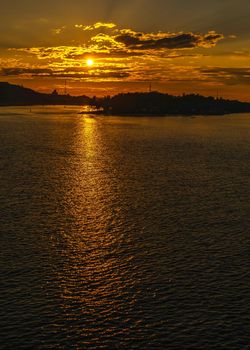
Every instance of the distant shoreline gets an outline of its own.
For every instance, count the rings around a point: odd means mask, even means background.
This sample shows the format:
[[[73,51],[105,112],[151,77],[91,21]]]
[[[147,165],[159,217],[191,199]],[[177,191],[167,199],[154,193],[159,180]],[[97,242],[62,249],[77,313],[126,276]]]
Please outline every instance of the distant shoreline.
[[[87,112],[83,111],[79,111],[76,115],[89,116],[96,116],[111,117],[115,116],[122,117],[150,117],[154,118],[155,117],[192,117],[203,116],[207,117],[212,116],[222,116],[240,114],[245,114],[250,113],[250,111],[242,111],[218,113],[172,113],[174,112],[168,113],[132,113],[107,113],[104,111],[93,111]],[[71,104],[67,105],[57,104],[51,104],[45,105],[37,104],[34,104],[30,105],[0,105],[0,108],[27,107],[28,109],[32,109],[32,107],[42,108],[51,107],[82,107],[81,105],[77,105]]]

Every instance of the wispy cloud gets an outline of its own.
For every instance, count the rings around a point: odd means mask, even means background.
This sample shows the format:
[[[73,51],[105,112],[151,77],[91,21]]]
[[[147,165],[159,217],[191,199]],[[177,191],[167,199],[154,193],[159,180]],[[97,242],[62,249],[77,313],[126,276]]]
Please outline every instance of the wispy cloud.
[[[116,27],[116,24],[110,22],[106,23],[100,22],[98,22],[93,25],[90,25],[76,24],[75,27],[76,28],[80,29],[84,31],[90,31],[102,28],[112,29]]]
[[[64,25],[63,27],[57,28],[55,28],[51,30],[52,34],[57,35],[61,34],[66,28]]]

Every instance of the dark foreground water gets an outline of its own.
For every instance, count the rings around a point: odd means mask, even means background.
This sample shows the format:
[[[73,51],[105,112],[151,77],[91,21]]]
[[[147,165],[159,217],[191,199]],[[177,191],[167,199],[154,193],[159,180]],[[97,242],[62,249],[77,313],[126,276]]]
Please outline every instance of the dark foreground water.
[[[249,349],[249,265],[250,195],[249,191],[250,163],[250,114],[220,117],[172,118],[92,117],[77,115],[77,109],[43,108],[34,107],[31,112],[26,108],[0,108],[0,214],[1,282],[0,286],[1,334],[0,349],[160,349],[189,349],[238,350]]]

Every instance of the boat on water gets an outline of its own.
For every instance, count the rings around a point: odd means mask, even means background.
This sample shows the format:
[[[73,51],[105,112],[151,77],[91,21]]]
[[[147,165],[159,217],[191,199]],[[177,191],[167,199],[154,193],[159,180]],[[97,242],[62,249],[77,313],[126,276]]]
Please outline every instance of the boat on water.
[[[88,105],[84,106],[83,105],[82,110],[77,114],[83,114],[88,115],[92,114],[93,115],[103,114],[103,110],[104,109],[100,108],[99,109],[94,106]]]

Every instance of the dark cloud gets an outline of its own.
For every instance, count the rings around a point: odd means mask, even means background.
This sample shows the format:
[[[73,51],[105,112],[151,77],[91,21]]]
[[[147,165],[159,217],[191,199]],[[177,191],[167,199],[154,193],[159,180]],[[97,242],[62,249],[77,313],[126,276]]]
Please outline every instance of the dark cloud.
[[[10,76],[29,75],[39,75],[48,74],[52,74],[52,70],[50,69],[43,69],[37,68],[33,69],[29,68],[2,68],[1,71],[0,70],[2,76]]]
[[[131,32],[121,34],[116,36],[115,39],[118,42],[124,44],[128,48],[134,50],[148,50],[171,49],[180,49],[200,47],[211,47],[215,45],[219,40],[223,39],[223,35],[214,32],[210,32],[205,35],[196,34],[192,33],[168,34],[164,34],[160,33],[158,35],[138,33],[129,31]]]
[[[244,67],[240,68],[228,67],[223,68],[221,67],[212,67],[210,68],[205,68],[200,70],[203,75],[210,79],[219,80],[223,82],[223,83],[227,85],[246,84],[250,84],[250,67]]]
[[[108,79],[112,78],[117,79],[126,78],[130,76],[131,75],[127,72],[97,72],[92,74],[86,73],[73,73],[68,72],[64,73],[53,73],[52,77],[72,78],[78,78],[82,79],[87,78],[95,79],[96,78],[101,79],[103,78]]]
[[[235,75],[250,75],[250,67],[235,68],[227,67],[211,67],[213,68],[208,68],[202,69],[202,72],[209,73],[227,73]]]
[[[96,71],[92,73],[85,72],[80,68],[71,67],[73,68],[69,68],[60,70],[44,69],[38,69],[16,68],[1,68],[0,75],[5,76],[14,76],[29,75],[33,77],[44,77],[67,78],[81,78],[79,79],[86,78],[116,78],[114,79],[122,78],[126,78],[130,76],[128,72],[121,69],[113,69],[109,71]]]

